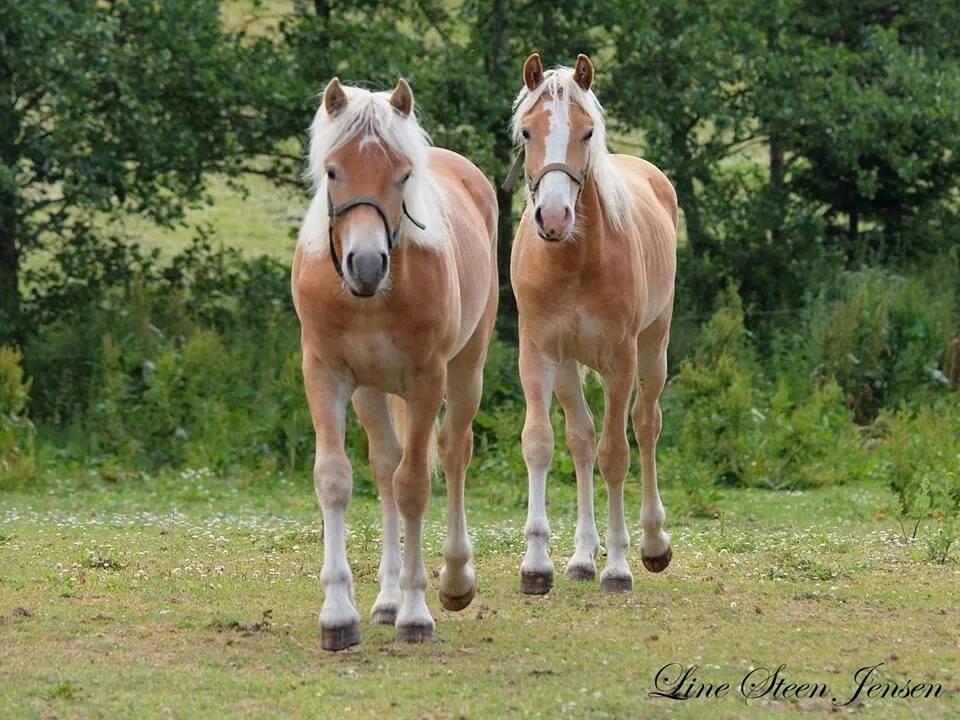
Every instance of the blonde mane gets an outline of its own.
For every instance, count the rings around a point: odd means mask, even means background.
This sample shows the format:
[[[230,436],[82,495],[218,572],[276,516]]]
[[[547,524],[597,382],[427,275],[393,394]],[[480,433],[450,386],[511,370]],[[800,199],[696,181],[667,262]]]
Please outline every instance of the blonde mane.
[[[388,92],[373,92],[357,87],[343,86],[349,102],[335,117],[329,117],[322,101],[311,125],[306,178],[312,183],[314,195],[300,229],[299,238],[311,251],[321,254],[329,253],[326,158],[356,136],[382,143],[409,161],[412,167],[412,174],[404,189],[404,201],[411,216],[425,225],[423,231],[405,218],[401,220],[400,242],[409,241],[419,246],[436,248],[448,242],[450,237],[446,218],[447,198],[438,185],[428,164],[429,136],[420,125],[413,112],[405,118],[391,106]]]
[[[603,108],[592,91],[585,91],[575,82],[573,69],[566,67],[556,67],[545,72],[543,81],[531,92],[524,85],[514,102],[511,129],[514,143],[519,147],[523,141],[521,129],[522,120],[545,94],[554,98],[565,97],[567,101],[578,104],[590,118],[594,126],[594,132],[588,146],[587,159],[587,172],[596,185],[606,217],[614,228],[621,229],[630,204],[630,194],[624,179],[612,160],[606,146],[606,134]]]

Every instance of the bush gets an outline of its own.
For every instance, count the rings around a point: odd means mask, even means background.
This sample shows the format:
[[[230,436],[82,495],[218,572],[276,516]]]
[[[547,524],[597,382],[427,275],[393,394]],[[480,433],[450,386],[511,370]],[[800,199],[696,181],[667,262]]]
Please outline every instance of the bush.
[[[876,269],[840,275],[812,297],[803,311],[798,330],[786,329],[780,333],[777,354],[780,370],[791,375],[791,385],[798,386],[831,378],[838,382],[858,422],[866,425],[884,408],[893,408],[919,390],[941,384],[938,366],[949,340],[957,334],[957,302],[960,295],[960,271],[953,256],[936,271],[907,277],[889,270]]]
[[[29,479],[35,470],[33,449],[34,427],[25,413],[30,386],[30,382],[25,380],[21,364],[21,354],[17,350],[0,346],[0,479],[7,480],[12,477],[19,479]]]
[[[954,398],[947,397],[932,406],[916,411],[906,407],[895,413],[884,413],[877,421],[876,475],[894,491],[897,503],[895,511],[905,538],[915,537],[921,526],[928,526],[927,539],[929,558],[944,562],[948,556],[951,547],[960,535],[960,410]]]
[[[784,377],[772,382],[759,362],[751,337],[744,325],[744,311],[738,295],[732,289],[727,291],[724,303],[703,328],[694,356],[685,362],[665,395],[665,453],[680,455],[670,459],[672,467],[683,467],[685,482],[711,482],[729,485],[777,488],[799,488],[841,482],[861,475],[863,468],[855,460],[861,449],[860,438],[836,381],[828,378],[813,387],[811,391],[794,398]],[[690,487],[691,498],[698,498],[702,491]]]

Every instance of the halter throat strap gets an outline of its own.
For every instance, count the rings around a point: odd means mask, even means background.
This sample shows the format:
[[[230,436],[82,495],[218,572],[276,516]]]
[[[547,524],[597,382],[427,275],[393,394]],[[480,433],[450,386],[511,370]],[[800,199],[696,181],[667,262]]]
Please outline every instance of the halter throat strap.
[[[338,205],[334,205],[328,190],[327,197],[329,224],[328,238],[331,260],[339,277],[343,278],[342,264],[336,252],[333,234],[337,221],[351,210],[364,205],[371,206],[376,210],[382,221],[386,232],[388,249],[388,253],[392,253],[401,229],[400,224],[394,229],[391,225],[387,212],[377,198],[370,196],[360,196],[352,198]],[[403,215],[412,223],[421,230],[426,230],[426,225],[411,217],[404,200],[402,206]]]

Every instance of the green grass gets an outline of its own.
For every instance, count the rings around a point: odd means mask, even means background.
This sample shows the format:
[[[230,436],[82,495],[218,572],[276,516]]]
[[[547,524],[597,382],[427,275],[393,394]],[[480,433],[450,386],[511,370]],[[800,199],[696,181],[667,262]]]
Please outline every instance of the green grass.
[[[123,232],[147,250],[158,247],[166,258],[187,245],[199,227],[207,225],[214,229],[216,241],[230,247],[237,247],[251,257],[265,254],[281,259],[292,258],[296,240],[296,233],[308,204],[308,196],[290,189],[281,188],[258,176],[245,176],[239,184],[246,192],[227,183],[225,179],[214,176],[207,186],[213,203],[188,211],[185,220],[187,226],[167,229],[134,215],[127,216],[121,222]]]
[[[114,485],[91,477],[51,483],[0,495],[0,704],[4,717],[522,717],[805,717],[828,711],[828,700],[715,699],[680,702],[648,697],[656,670],[667,663],[699,664],[702,681],[738,683],[750,667],[786,665],[792,680],[827,683],[840,696],[849,694],[855,669],[883,662],[883,679],[942,682],[946,694],[938,700],[866,700],[855,712],[874,717],[947,717],[959,714],[960,611],[955,600],[959,568],[924,563],[920,549],[899,541],[893,521],[882,513],[892,498],[873,487],[838,487],[801,493],[721,492],[722,520],[684,518],[669,487],[665,494],[675,546],[674,564],[662,575],[645,574],[634,549],[635,590],[632,595],[603,596],[596,583],[574,584],[559,578],[552,594],[528,598],[518,592],[518,566],[523,547],[523,507],[512,499],[494,506],[481,482],[468,488],[468,507],[480,586],[475,603],[458,615],[440,609],[434,576],[429,600],[437,621],[437,641],[421,647],[395,644],[392,629],[362,623],[363,644],[337,655],[321,651],[316,616],[321,604],[322,531],[310,481],[222,479],[192,471],[175,476]],[[361,612],[365,617],[376,594],[380,517],[374,500],[364,496],[351,504],[349,553]],[[559,569],[570,551],[575,513],[573,487],[557,481],[550,490],[554,558]],[[437,488],[429,513],[426,547],[428,568],[438,568],[443,534],[443,491]],[[631,532],[638,539],[639,487],[629,495]],[[496,497],[522,498],[519,488]]]

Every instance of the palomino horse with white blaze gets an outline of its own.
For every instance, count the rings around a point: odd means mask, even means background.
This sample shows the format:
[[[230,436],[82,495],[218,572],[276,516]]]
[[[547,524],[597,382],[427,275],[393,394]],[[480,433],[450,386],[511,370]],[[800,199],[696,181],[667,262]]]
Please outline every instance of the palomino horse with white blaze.
[[[655,166],[639,158],[607,153],[602,110],[591,89],[595,69],[587,56],[579,55],[575,69],[559,68],[545,72],[536,53],[523,64],[524,87],[516,99],[512,133],[521,150],[525,170],[528,192],[526,209],[519,225],[512,253],[511,278],[519,309],[520,374],[527,407],[521,445],[529,476],[528,517],[525,528],[527,550],[521,565],[521,586],[524,593],[546,593],[553,584],[553,564],[548,553],[549,531],[545,500],[547,475],[555,445],[549,409],[555,391],[565,413],[567,443],[575,464],[579,504],[574,551],[565,571],[569,579],[594,579],[600,543],[593,509],[593,475],[596,456],[608,490],[609,514],[606,548],[608,559],[600,581],[602,591],[630,591],[633,579],[627,560],[629,537],[624,515],[623,486],[630,462],[627,435],[627,411],[635,380],[638,388],[631,416],[642,464],[643,488],[641,556],[648,571],[665,570],[672,557],[670,538],[662,529],[665,513],[658,492],[655,451],[662,421],[658,399],[666,380],[666,355],[674,295],[678,206],[674,187]],[[582,389],[582,365],[596,370],[603,379],[605,394],[603,430],[597,448],[593,420]]]
[[[317,189],[305,217],[293,261],[292,292],[301,323],[304,385],[316,435],[315,484],[324,519],[323,605],[320,615],[323,648],[337,651],[361,640],[352,577],[346,554],[345,512],[352,490],[352,469],[344,448],[346,406],[350,398],[369,439],[369,460],[380,494],[384,526],[379,594],[371,610],[374,623],[395,624],[399,639],[417,642],[432,638],[435,624],[425,602],[427,575],[422,554],[422,523],[430,492],[430,450],[441,403],[447,401],[439,438],[439,450],[448,490],[448,530],[439,582],[442,605],[455,611],[468,606],[476,591],[464,505],[465,474],[472,454],[472,422],[480,403],[483,367],[497,310],[496,197],[484,175],[461,155],[431,147],[413,112],[413,94],[403,79],[390,95],[343,86],[335,78],[327,87],[311,128],[309,175]],[[399,518],[403,518],[404,550],[401,562]]]

